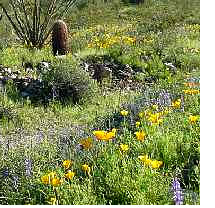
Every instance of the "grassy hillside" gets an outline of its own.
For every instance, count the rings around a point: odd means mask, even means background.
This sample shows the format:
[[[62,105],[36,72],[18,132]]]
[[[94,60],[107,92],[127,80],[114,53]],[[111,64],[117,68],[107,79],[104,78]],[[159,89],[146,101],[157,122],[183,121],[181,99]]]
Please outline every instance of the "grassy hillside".
[[[69,32],[69,51],[65,58],[53,57],[50,37],[42,49],[31,48],[19,42],[5,15],[0,21],[0,204],[20,204],[43,205],[48,204],[71,205],[107,205],[188,204],[200,204],[200,59],[200,9],[198,0],[146,0],[142,5],[131,4],[126,1],[112,0],[108,1],[98,0],[88,0],[69,11],[64,20],[67,24]],[[112,72],[99,83],[94,71],[98,65]]]

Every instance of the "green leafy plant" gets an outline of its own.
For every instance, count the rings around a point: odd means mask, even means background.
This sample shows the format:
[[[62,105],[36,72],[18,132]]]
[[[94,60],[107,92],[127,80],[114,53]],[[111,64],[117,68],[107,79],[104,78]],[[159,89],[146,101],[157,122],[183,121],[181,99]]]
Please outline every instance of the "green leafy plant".
[[[47,84],[48,86],[52,86],[54,96],[64,102],[69,100],[73,102],[74,103],[82,103],[85,101],[89,101],[92,97],[94,95],[98,92],[98,88],[96,82],[90,78],[89,74],[83,70],[79,68],[78,64],[74,61],[69,60],[69,58],[65,58],[65,61],[64,59],[60,60],[56,60],[51,71],[43,75],[42,78]]]

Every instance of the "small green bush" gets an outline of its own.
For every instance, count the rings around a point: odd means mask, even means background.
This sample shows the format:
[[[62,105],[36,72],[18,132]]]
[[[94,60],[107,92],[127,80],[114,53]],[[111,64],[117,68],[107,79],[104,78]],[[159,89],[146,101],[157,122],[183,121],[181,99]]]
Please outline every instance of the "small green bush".
[[[56,60],[53,66],[53,70],[50,71],[44,75],[43,74],[42,80],[47,81],[49,86],[52,86],[53,92],[53,97],[55,97],[64,103],[68,101],[72,101],[74,103],[78,103],[80,104],[90,100],[98,91],[98,87],[96,82],[90,78],[89,74],[81,69],[75,61],[69,60],[69,58],[67,58],[60,60]]]

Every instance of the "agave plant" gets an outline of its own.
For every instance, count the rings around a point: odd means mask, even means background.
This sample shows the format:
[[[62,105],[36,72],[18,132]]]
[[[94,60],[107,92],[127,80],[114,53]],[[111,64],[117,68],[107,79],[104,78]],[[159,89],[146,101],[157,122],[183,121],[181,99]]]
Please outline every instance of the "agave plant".
[[[69,8],[73,7],[78,0],[48,0],[44,1],[40,0],[0,0],[0,7],[8,19],[12,26],[16,34],[21,41],[32,47],[41,48],[44,44],[52,30],[52,26],[56,19],[62,18],[69,10]]]

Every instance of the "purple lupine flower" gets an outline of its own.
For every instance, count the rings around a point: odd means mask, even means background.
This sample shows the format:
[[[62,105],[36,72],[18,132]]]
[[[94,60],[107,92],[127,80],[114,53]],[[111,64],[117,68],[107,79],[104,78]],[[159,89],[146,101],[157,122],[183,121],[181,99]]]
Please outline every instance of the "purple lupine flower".
[[[30,177],[31,175],[32,177],[32,161],[31,160],[26,158],[25,161],[25,166],[26,176]]]
[[[170,93],[169,93],[164,90],[163,90],[159,93],[159,97],[157,101],[161,106],[170,106],[171,104],[171,97]]]
[[[9,175],[9,170],[10,169],[6,168],[2,170],[2,176],[4,177],[8,177]]]
[[[17,190],[18,188],[19,177],[16,175],[14,176],[13,177],[13,184],[15,189]]]
[[[180,186],[180,182],[179,182],[178,178],[174,178],[172,183],[173,199],[175,203],[175,205],[182,205],[183,203],[183,199],[184,199],[182,190]]]

